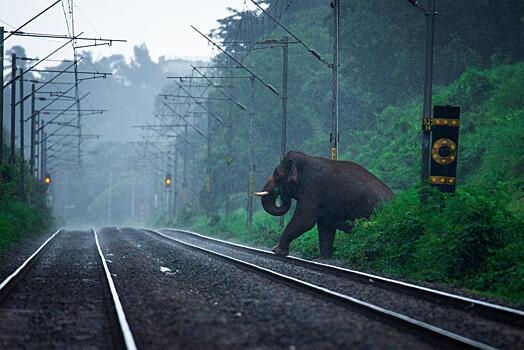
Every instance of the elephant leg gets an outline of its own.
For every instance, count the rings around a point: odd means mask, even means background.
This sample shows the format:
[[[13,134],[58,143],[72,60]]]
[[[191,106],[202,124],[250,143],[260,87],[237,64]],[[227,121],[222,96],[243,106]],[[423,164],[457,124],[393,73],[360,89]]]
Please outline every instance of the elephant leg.
[[[350,224],[348,224],[345,222],[340,222],[335,225],[336,229],[338,229],[345,232],[346,233],[351,233],[354,227],[354,223]]]
[[[333,244],[336,232],[336,228],[330,225],[323,223],[319,221],[317,224],[319,238],[320,252],[320,259],[328,259],[332,257],[333,249]]]
[[[315,207],[311,206],[301,205],[299,202],[292,218],[286,227],[279,241],[278,245],[273,248],[274,254],[285,256],[289,254],[289,246],[291,242],[305,232],[311,229],[315,225],[317,218],[317,213]]]

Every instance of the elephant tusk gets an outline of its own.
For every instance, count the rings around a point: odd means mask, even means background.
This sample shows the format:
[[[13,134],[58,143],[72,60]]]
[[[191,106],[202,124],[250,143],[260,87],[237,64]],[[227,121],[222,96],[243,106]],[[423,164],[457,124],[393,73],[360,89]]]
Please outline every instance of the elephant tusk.
[[[261,192],[254,192],[253,194],[257,196],[266,196],[270,194],[268,191],[263,191]]]

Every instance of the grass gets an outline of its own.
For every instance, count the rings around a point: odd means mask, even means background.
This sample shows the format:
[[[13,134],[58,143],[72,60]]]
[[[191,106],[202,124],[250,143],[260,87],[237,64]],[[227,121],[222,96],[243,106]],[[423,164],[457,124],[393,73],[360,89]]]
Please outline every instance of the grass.
[[[490,187],[462,186],[456,194],[448,195],[434,193],[427,204],[421,206],[416,189],[412,188],[399,194],[389,203],[378,208],[369,220],[357,220],[354,231],[350,234],[338,232],[335,241],[334,257],[353,268],[415,281],[441,283],[524,304],[524,234],[521,229],[524,221],[506,206],[508,195],[506,190],[498,185]],[[259,247],[270,248],[278,242],[281,232],[278,219],[262,211],[254,212],[253,229],[247,230],[245,209],[236,209],[227,220],[217,215],[211,217],[186,215],[184,220],[170,225],[193,230],[223,239]],[[313,259],[319,256],[317,227],[297,238],[291,245],[291,254]]]

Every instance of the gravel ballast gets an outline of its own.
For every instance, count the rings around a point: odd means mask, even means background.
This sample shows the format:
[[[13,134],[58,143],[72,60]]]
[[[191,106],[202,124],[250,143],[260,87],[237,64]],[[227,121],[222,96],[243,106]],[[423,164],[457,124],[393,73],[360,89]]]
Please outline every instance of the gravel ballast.
[[[8,247],[0,251],[0,281],[4,280],[8,276],[14,271],[49,238],[54,232],[46,232],[44,233],[36,234],[30,237],[25,238],[19,241],[14,242]]]
[[[0,306],[0,348],[5,349],[107,349],[112,347],[112,341],[109,329],[108,313],[106,308],[100,262],[95,249],[95,241],[92,232],[68,231],[59,234],[49,245],[25,277]]]
[[[407,315],[413,318],[499,348],[509,348],[520,349],[524,348],[524,333],[522,329],[483,318],[474,314],[459,310],[452,307],[441,305],[402,293],[381,288],[367,283],[363,283],[329,273],[325,273],[295,265],[288,259],[261,256],[256,254],[207,240],[177,230],[162,230],[161,232],[176,239],[215,251],[291,276],[295,277],[385,308],[400,313]]]
[[[409,334],[403,333],[389,326],[342,307],[332,304],[211,257],[206,254],[195,252],[176,244],[169,244],[136,230],[123,229],[119,230],[103,230],[99,232],[102,247],[118,290],[129,322],[139,348],[156,349],[170,348],[183,349],[343,349],[410,348],[425,349],[434,347]]]

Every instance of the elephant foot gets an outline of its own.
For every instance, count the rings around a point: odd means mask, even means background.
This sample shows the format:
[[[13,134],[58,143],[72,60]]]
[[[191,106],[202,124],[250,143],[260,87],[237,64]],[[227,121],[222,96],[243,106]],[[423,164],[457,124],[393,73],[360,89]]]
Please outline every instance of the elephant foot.
[[[332,260],[332,255],[322,255],[317,259],[315,260],[323,261]]]
[[[279,245],[276,245],[276,246],[272,248],[272,250],[276,255],[283,256],[287,256],[289,253],[289,249],[284,248]]]

